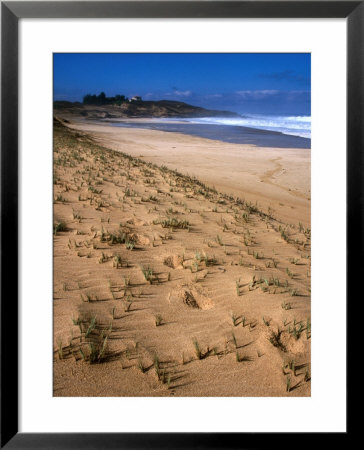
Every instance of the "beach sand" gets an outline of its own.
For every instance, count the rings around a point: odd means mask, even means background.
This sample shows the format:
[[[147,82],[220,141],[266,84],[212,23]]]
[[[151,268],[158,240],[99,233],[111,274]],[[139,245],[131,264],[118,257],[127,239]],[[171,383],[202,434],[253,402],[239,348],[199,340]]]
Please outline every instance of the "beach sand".
[[[178,134],[141,129],[119,128],[72,120],[68,129],[56,121],[54,132],[54,396],[309,396],[311,391],[310,372],[310,310],[310,151],[306,149],[273,149],[231,144]]]

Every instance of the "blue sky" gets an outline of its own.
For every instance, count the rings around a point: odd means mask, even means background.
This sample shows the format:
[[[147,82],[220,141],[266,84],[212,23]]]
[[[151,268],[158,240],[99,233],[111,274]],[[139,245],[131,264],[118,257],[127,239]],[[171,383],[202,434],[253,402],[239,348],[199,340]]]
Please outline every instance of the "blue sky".
[[[108,97],[123,93],[128,97],[139,95],[146,100],[159,100],[164,99],[177,100],[211,109],[224,109],[241,113],[299,115],[310,115],[311,105],[311,65],[310,54],[156,54],[54,54],[54,100],[82,101],[83,96],[87,94],[97,94],[104,91]]]

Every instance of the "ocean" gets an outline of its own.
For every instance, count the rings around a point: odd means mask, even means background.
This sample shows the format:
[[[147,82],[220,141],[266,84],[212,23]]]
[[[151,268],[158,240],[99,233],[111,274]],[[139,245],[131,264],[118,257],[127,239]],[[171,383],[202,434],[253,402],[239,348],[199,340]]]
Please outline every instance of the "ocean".
[[[243,114],[241,118],[216,118],[186,119],[192,123],[207,123],[221,125],[241,126],[278,132],[288,135],[292,135],[310,139],[311,137],[311,117],[302,115],[301,116],[261,115],[256,114],[246,115]]]
[[[111,126],[126,127],[132,127],[150,129],[169,132],[174,132],[232,143],[247,144],[254,145],[260,147],[291,148],[311,148],[311,120],[309,116],[279,116],[246,115],[236,118],[212,117],[173,119],[153,119],[153,121],[127,121],[120,122],[110,121]]]

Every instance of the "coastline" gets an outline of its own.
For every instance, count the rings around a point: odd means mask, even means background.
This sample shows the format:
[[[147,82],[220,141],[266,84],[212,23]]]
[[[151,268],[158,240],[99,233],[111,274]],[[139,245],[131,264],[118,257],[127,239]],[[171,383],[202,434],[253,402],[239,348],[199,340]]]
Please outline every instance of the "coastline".
[[[278,218],[286,223],[297,224],[301,222],[305,227],[310,227],[310,175],[311,149],[259,147],[253,145],[229,143],[180,133],[155,130],[136,127],[119,127],[108,124],[91,122],[73,117],[64,117],[69,121],[68,126],[91,135],[95,141],[108,148],[126,153],[142,159],[195,177],[224,193],[245,199],[253,203],[257,202],[266,211],[270,210]],[[146,119],[133,119],[134,123],[146,122]],[[128,118],[124,123],[131,122]]]
[[[211,123],[195,122],[191,119],[182,120],[178,121],[173,119],[152,120],[138,119],[133,121],[123,120],[124,121],[108,119],[104,121],[115,127],[126,127],[148,129],[160,131],[177,133],[204,138],[211,140],[216,140],[227,143],[253,145],[257,147],[292,148],[299,148],[310,149],[311,145],[311,139],[301,137],[294,135],[283,134],[282,132],[261,129],[238,125],[220,125]]]

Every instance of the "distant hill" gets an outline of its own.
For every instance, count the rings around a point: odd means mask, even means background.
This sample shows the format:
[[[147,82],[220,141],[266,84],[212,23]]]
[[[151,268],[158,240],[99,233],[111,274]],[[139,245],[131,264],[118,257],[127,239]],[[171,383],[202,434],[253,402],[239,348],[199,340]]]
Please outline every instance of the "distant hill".
[[[80,115],[91,119],[110,118],[176,118],[199,117],[241,117],[236,113],[228,111],[209,110],[204,108],[191,105],[183,102],[167,100],[153,101],[145,101],[141,100],[137,101],[125,102],[119,105],[115,104],[107,105],[95,105],[83,104],[78,102],[58,101],[54,101],[54,110],[72,115]]]

